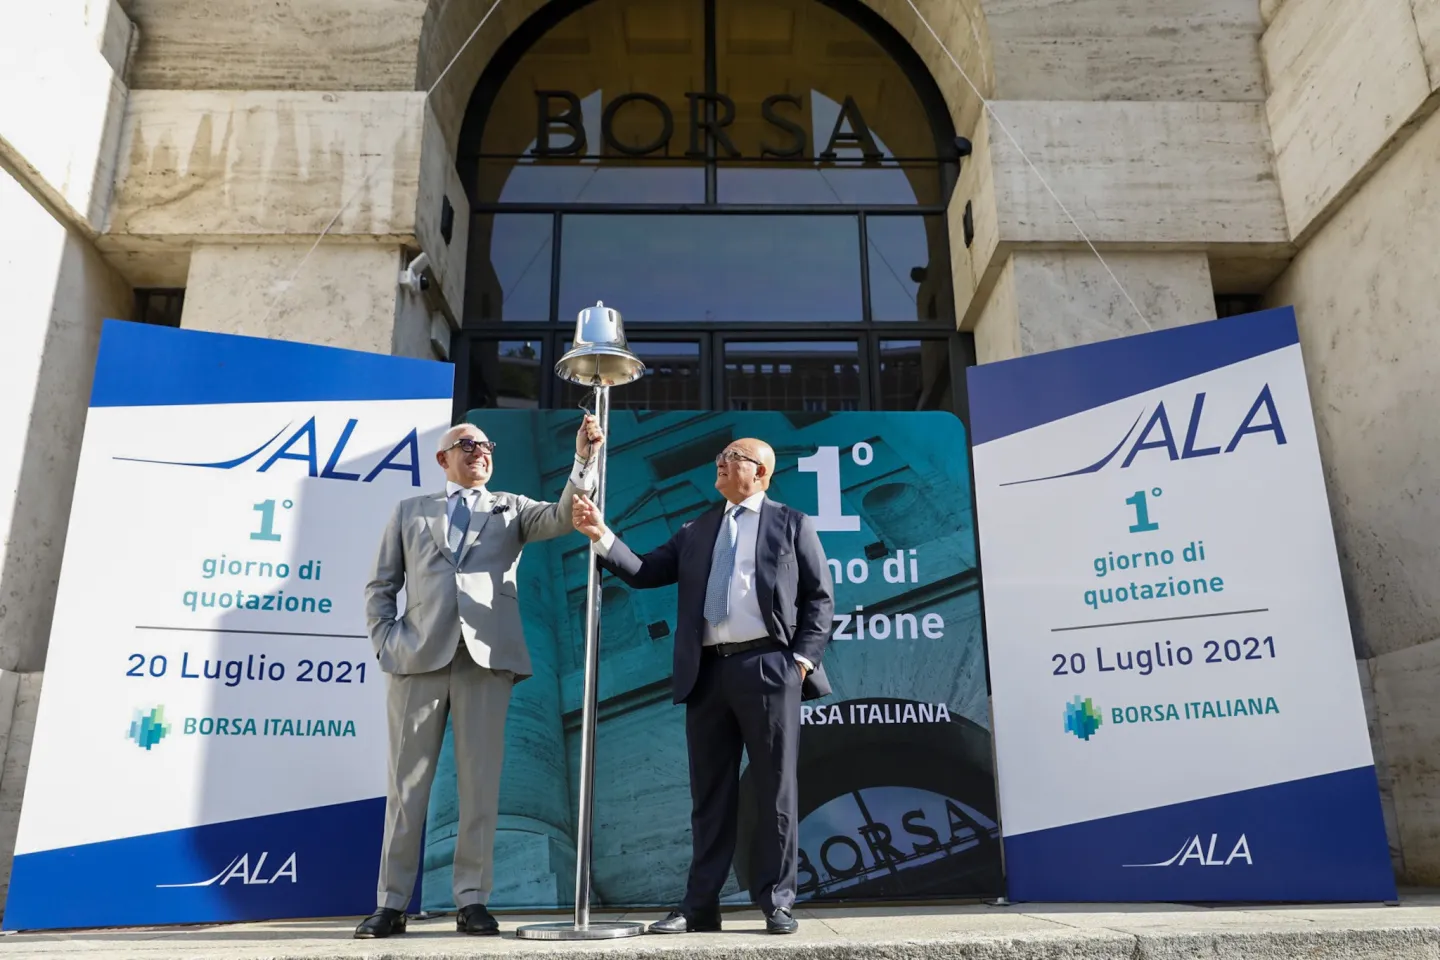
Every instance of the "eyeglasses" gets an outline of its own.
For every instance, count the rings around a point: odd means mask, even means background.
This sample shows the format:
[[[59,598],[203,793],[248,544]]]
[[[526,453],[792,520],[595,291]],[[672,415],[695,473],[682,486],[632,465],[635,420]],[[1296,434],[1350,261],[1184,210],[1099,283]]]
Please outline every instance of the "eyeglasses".
[[[483,455],[492,456],[497,444],[493,441],[485,440],[481,441],[466,437],[457,440],[441,452],[447,452],[458,447],[467,455],[473,454],[478,449]]]
[[[737,451],[723,451],[715,459],[716,465],[746,461],[756,464],[758,466],[765,466],[761,461],[745,455]]]

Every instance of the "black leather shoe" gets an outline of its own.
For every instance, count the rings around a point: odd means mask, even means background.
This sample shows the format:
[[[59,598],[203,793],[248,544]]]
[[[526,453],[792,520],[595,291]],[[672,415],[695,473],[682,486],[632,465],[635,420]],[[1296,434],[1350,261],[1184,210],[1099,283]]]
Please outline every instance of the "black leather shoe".
[[[781,908],[768,915],[766,919],[766,932],[772,934],[788,934],[795,933],[798,929],[798,922],[792,918],[788,910]]]
[[[354,939],[364,939],[385,938],[395,934],[402,934],[406,932],[407,919],[403,911],[389,908],[379,908],[376,912],[360,923],[354,934]]]
[[[484,904],[473,904],[460,909],[457,915],[457,932],[473,935],[499,935],[499,923],[489,912]]]
[[[719,909],[715,907],[687,915],[680,910],[674,910],[664,919],[651,924],[648,929],[649,933],[665,934],[695,932],[721,932],[721,921]]]

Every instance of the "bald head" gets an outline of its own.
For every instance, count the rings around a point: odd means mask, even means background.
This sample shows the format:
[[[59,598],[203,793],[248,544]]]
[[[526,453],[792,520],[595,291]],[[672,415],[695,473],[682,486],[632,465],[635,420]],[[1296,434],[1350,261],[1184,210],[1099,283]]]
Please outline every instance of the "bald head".
[[[769,444],[758,439],[750,438],[743,438],[732,443],[732,448],[737,449],[760,462],[764,469],[761,479],[763,483],[762,489],[767,489],[774,472],[775,462],[775,453]]]
[[[437,452],[442,453],[448,449],[459,439],[466,436],[481,440],[487,439],[486,434],[473,424],[463,423],[451,428],[442,434],[437,445]]]
[[[739,503],[759,492],[767,490],[774,474],[775,456],[773,449],[766,442],[753,438],[742,438],[732,442],[717,457],[716,489],[732,503]]]

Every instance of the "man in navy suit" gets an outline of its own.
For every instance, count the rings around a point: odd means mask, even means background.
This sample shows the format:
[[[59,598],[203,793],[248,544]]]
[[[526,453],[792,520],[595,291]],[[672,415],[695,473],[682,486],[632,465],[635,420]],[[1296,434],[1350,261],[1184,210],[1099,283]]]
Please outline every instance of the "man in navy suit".
[[[677,910],[649,928],[656,933],[712,932],[720,930],[719,896],[729,874],[736,845],[741,750],[747,751],[760,807],[749,894],[765,915],[770,933],[793,933],[798,843],[797,764],[801,701],[831,693],[820,662],[833,626],[833,585],[819,538],[809,516],[765,497],[776,464],[773,450],[761,440],[743,439],[731,443],[716,458],[716,488],[726,500],[687,524],[657,549],[639,557],[609,531],[593,502],[578,495],[573,507],[575,526],[595,543],[600,563],[635,589],[678,585],[678,616],[674,643],[672,689],[674,702],[686,704],[686,731],[692,800],[692,860],[685,897]]]

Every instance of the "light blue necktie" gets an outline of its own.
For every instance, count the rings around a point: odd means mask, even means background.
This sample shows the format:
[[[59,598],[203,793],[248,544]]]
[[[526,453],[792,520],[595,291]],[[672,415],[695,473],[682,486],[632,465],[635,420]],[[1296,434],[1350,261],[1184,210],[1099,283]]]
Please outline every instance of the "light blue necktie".
[[[729,587],[734,568],[738,530],[738,516],[744,505],[738,505],[726,512],[724,527],[717,535],[712,552],[712,562],[707,587],[704,609],[705,620],[716,626],[725,620],[728,614]]]
[[[468,502],[468,495],[466,491],[461,491],[450,522],[447,542],[452,552],[455,563],[458,565],[465,537],[468,531],[471,519],[471,512]]]

